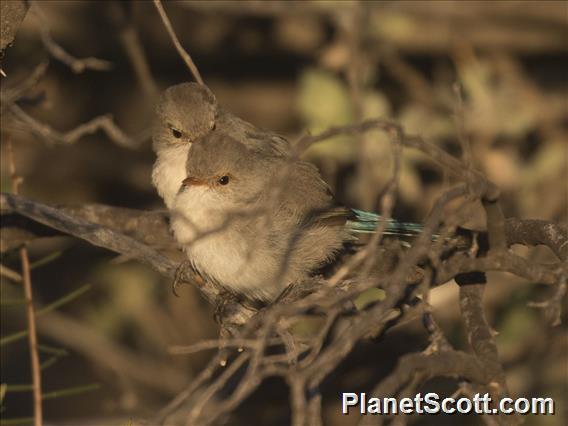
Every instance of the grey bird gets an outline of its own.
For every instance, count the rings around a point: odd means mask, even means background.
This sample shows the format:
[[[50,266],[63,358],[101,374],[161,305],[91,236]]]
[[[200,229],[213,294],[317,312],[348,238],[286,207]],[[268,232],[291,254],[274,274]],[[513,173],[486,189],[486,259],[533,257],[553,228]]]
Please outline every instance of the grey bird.
[[[214,95],[206,86],[195,83],[183,83],[167,88],[162,95],[157,108],[157,121],[154,127],[153,140],[153,148],[157,156],[152,173],[152,181],[158,192],[168,208],[172,207],[181,182],[185,176],[186,162],[191,145],[199,141],[215,129],[221,132],[232,136],[238,142],[256,151],[262,152],[266,155],[279,157],[288,156],[292,150],[288,141],[279,135],[259,129],[253,125],[220,108]]]
[[[213,130],[192,145],[187,161],[185,178],[178,183],[178,191],[172,206],[171,225],[175,238],[185,251],[194,269],[204,278],[237,295],[253,301],[272,302],[289,284],[302,281],[336,259],[346,244],[356,242],[360,234],[374,231],[380,218],[376,214],[345,208],[336,202],[331,191],[314,165],[290,156],[266,155],[262,145],[243,144],[231,135]],[[422,226],[389,221],[386,233],[414,235],[420,232]]]

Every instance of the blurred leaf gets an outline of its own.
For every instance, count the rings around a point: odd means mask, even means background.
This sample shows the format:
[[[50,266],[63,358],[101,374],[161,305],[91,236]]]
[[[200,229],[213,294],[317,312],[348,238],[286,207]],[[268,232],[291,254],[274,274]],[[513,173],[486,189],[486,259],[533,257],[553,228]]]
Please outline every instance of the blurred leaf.
[[[331,73],[325,71],[312,68],[305,71],[300,78],[300,86],[299,109],[302,116],[309,125],[311,131],[320,131],[331,125],[341,125],[349,123],[352,117],[350,96],[347,89],[340,79]]]
[[[308,54],[312,52],[319,47],[325,38],[325,35],[321,20],[315,15],[306,15],[300,16],[283,16],[276,21],[275,35],[278,42],[286,48],[299,53]]]
[[[448,114],[436,111],[424,105],[415,103],[409,104],[403,108],[400,114],[399,119],[406,132],[412,134],[418,134],[432,142],[436,142],[455,134],[455,126],[451,118]]]
[[[541,117],[539,95],[534,92],[521,75],[516,64],[511,60],[503,56],[485,58],[477,57],[470,49],[466,48],[459,52],[457,62],[460,79],[468,96],[465,119],[468,130],[474,133],[492,136],[506,135],[517,139],[522,137],[537,125]]]
[[[568,153],[565,141],[558,140],[544,144],[540,150],[536,153],[531,162],[521,169],[520,190],[517,198],[522,214],[528,216],[545,218],[558,215],[562,218],[566,219],[566,207],[568,203],[568,194],[566,190],[566,183],[568,179],[568,171],[566,160]]]
[[[99,266],[95,272],[94,279],[105,287],[108,297],[101,303],[97,305],[91,305],[88,310],[88,319],[96,328],[109,335],[118,336],[131,321],[137,318],[144,317],[151,321],[148,317],[156,288],[156,275],[142,265],[130,263],[116,264],[110,264],[106,263]]]
[[[354,301],[356,308],[360,311],[364,310],[368,306],[371,304],[382,301],[386,298],[386,292],[382,289],[376,288],[372,288],[365,291],[358,296]]]
[[[323,70],[312,68],[303,72],[300,79],[298,106],[300,114],[310,132],[315,133],[321,132],[331,126],[343,125],[351,122],[352,118],[351,101],[347,87],[339,78],[332,73]],[[350,138],[343,136],[339,136],[316,144],[309,148],[304,155],[308,157],[316,157],[323,156],[344,159],[352,158],[353,147],[349,145]]]
[[[310,317],[306,316],[301,318],[299,321],[295,321],[290,327],[290,332],[295,336],[301,338],[311,338],[315,336],[319,329],[323,326],[325,319],[320,317]]]
[[[484,153],[483,164],[489,179],[503,189],[508,190],[516,190],[521,182],[522,168],[516,152],[511,150],[499,149],[490,149]]]
[[[528,166],[523,167],[522,182],[524,186],[534,186],[544,180],[554,180],[561,176],[563,171],[566,172],[566,161],[568,153],[565,141],[552,141],[549,143],[544,143],[541,148],[536,154]]]
[[[388,118],[392,115],[391,105],[389,99],[382,93],[378,91],[371,91],[364,94],[363,99],[363,119],[382,118]]]
[[[413,203],[419,201],[423,192],[423,188],[421,179],[412,161],[403,155],[403,158],[401,162],[401,171],[398,186],[398,190],[401,197],[406,203]]]
[[[531,335],[538,330],[536,313],[532,310],[528,309],[524,303],[510,310],[507,314],[499,328],[499,333],[496,338],[499,345],[499,349],[505,359],[520,349],[522,345],[526,345],[531,339]]]

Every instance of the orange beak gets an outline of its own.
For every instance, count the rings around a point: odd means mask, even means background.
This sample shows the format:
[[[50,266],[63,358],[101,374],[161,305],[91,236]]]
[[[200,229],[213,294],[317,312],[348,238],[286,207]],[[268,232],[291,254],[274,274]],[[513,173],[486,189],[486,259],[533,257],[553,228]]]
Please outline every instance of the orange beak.
[[[204,185],[206,182],[197,178],[196,178],[189,176],[187,178],[182,181],[182,185],[187,187],[190,186]]]

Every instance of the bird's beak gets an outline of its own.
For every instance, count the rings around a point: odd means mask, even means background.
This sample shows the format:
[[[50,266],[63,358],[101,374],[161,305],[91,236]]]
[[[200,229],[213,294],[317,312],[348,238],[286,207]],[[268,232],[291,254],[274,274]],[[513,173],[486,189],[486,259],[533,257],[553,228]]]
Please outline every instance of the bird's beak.
[[[182,181],[182,186],[188,187],[191,186],[204,185],[205,183],[206,182],[202,180],[194,177],[188,176],[187,178]]]

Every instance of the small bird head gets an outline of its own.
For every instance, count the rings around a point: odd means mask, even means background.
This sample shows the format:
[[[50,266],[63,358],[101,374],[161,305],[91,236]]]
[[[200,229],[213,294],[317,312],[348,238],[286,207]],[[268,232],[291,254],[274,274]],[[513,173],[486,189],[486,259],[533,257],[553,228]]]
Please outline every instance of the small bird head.
[[[262,156],[260,153],[251,150],[230,136],[218,131],[213,131],[191,147],[186,166],[187,177],[183,181],[179,193],[198,191],[209,199],[213,199],[236,206],[251,203],[261,195],[268,187],[273,174],[271,164],[276,160]]]
[[[218,113],[218,107],[216,99],[212,92],[205,86],[197,83],[183,83],[167,88],[161,97],[157,109],[158,120],[154,132],[154,141],[156,145],[175,145],[194,142],[208,134],[215,127],[215,120]]]

